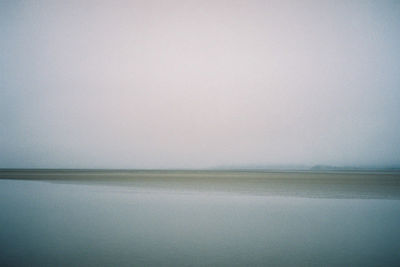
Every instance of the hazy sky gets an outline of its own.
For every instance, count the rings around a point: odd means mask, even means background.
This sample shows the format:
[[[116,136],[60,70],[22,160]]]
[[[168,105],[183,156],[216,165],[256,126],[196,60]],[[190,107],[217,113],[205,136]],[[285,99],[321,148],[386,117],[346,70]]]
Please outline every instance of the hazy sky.
[[[5,1],[0,1],[0,167],[131,168],[199,168],[223,165],[276,164],[389,165],[400,164],[400,1],[145,1]]]

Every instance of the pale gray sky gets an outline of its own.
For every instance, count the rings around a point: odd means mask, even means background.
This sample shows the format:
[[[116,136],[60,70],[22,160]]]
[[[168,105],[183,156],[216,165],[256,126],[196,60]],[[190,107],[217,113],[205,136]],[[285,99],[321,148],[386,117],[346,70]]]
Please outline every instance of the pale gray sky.
[[[400,1],[154,1],[33,1],[0,1],[0,167],[105,168],[199,168],[223,165],[270,164],[400,165]]]

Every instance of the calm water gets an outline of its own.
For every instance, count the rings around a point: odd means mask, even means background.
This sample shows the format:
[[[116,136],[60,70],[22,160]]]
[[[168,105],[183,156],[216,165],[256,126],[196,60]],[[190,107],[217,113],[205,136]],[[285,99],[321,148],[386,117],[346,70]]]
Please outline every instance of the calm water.
[[[400,201],[383,199],[349,199],[303,198],[284,196],[260,196],[245,194],[192,191],[155,190],[131,187],[99,185],[68,184],[34,181],[0,180],[0,265],[21,266],[224,266],[264,265],[293,266],[327,265],[334,266],[400,266]]]

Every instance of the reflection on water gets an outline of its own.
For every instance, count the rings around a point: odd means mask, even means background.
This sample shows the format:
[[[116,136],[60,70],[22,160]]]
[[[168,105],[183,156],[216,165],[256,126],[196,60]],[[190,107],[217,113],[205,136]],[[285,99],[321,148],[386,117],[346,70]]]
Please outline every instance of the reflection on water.
[[[198,191],[160,191],[130,187],[51,183],[45,182],[0,180],[0,250],[0,263],[9,265],[58,266],[181,266],[287,265],[296,266],[325,265],[367,266],[371,265],[398,266],[400,262],[400,200],[307,198],[262,196]]]

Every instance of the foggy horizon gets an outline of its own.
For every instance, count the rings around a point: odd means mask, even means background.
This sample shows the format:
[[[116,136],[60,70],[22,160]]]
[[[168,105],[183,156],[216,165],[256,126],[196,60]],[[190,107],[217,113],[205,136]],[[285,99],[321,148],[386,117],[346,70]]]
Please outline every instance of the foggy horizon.
[[[400,166],[400,1],[115,1],[1,1],[0,7],[0,168],[153,169],[200,169],[224,166],[312,166],[318,165],[343,166]]]

